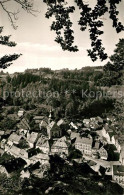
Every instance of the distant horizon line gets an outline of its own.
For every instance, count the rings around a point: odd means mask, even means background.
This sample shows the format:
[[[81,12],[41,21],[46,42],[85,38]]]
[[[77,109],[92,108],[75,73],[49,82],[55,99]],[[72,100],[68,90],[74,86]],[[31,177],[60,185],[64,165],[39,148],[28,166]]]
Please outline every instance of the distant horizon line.
[[[6,74],[9,74],[7,73],[12,74],[19,73],[23,73],[27,70],[37,70],[44,69],[48,69],[52,71],[56,71],[69,70],[69,71],[80,70],[84,68],[99,68],[97,67],[102,68],[105,66],[103,65],[96,65],[94,66],[84,66],[81,68],[72,68],[74,69],[67,68],[53,69],[49,67],[45,67],[35,68],[28,68],[23,70],[25,71],[16,72],[18,71],[14,72],[9,72],[4,70],[6,69],[1,69],[0,74],[2,72]]]

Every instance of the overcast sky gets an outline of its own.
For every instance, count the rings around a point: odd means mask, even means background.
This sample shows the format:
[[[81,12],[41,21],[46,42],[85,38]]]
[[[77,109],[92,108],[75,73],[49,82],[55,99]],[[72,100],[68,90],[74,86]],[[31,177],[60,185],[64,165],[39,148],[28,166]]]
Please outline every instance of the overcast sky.
[[[80,52],[72,53],[65,51],[63,51],[59,45],[54,41],[55,37],[55,32],[50,31],[50,26],[52,21],[50,18],[49,20],[45,18],[46,6],[41,0],[34,0],[35,9],[41,12],[36,14],[37,16],[35,17],[25,12],[15,3],[8,4],[8,9],[16,11],[18,7],[20,10],[20,12],[18,15],[18,20],[15,22],[18,26],[17,30],[14,30],[11,25],[6,13],[0,8],[0,26],[4,26],[4,30],[3,34],[9,35],[10,34],[12,35],[11,40],[13,40],[17,43],[16,47],[11,48],[0,45],[0,57],[6,54],[20,53],[24,54],[20,58],[13,63],[10,67],[5,70],[11,73],[24,71],[25,69],[30,68],[50,67],[52,69],[60,69],[64,68],[75,69],[75,68],[79,69],[85,66],[92,66],[103,65],[109,60],[102,62],[98,61],[93,63],[88,56],[86,50],[90,48],[90,42],[89,35],[88,31],[82,33],[79,29],[80,27],[76,24],[79,19],[79,11],[80,10],[76,9],[75,13],[71,15],[71,17],[74,23],[73,28],[75,32],[75,44],[78,44]],[[107,53],[110,55],[112,54],[114,49],[120,38],[124,38],[124,33],[116,34],[115,30],[112,27],[112,21],[109,19],[107,14],[103,17],[105,18],[104,23],[105,23],[104,30],[104,35],[101,36]],[[123,11],[124,9],[124,1],[118,6],[120,20],[124,23]],[[91,6],[95,5],[96,0],[88,0]],[[70,0],[71,3],[74,0]]]

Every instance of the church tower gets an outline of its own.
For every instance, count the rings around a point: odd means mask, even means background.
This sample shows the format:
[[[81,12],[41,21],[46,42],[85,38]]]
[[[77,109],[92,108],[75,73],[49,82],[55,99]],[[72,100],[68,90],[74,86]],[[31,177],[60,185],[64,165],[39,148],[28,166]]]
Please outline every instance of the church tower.
[[[48,124],[50,124],[52,120],[52,110],[50,109],[49,117],[48,122]]]

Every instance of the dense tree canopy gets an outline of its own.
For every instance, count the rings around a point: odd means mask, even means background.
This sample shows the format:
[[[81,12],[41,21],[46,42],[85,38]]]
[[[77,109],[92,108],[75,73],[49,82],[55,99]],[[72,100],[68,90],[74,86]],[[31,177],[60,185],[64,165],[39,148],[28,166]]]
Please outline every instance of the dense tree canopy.
[[[104,25],[102,18],[106,12],[107,13],[109,14],[109,18],[112,20],[113,24],[113,29],[114,27],[117,33],[118,33],[124,30],[124,26],[123,25],[119,20],[119,12],[117,9],[117,5],[123,0],[96,0],[96,4],[93,9],[89,6],[89,1],[87,2],[83,0],[73,0],[75,6],[71,6],[71,2],[70,1],[60,0],[43,0],[44,3],[46,3],[47,7],[46,15],[45,15],[48,19],[53,16],[53,21],[51,25],[51,30],[55,31],[56,32],[56,36],[55,41],[59,44],[60,44],[63,50],[67,50],[73,52],[77,52],[78,50],[78,46],[74,44],[74,32],[72,27],[73,23],[71,20],[70,14],[73,14],[75,10],[75,7],[78,7],[79,9],[80,14],[80,18],[78,22],[81,31],[86,31],[84,30],[88,29],[91,41],[91,49],[88,49],[88,55],[91,57],[92,61],[96,61],[99,57],[102,61],[107,58],[107,54],[103,45],[100,36],[105,32],[101,29]],[[17,18],[18,11],[16,12],[12,12],[6,7],[7,3],[12,1],[19,4],[22,8],[23,9],[27,11],[28,13],[35,14],[36,10],[34,10],[34,5],[31,0],[2,0],[0,3],[1,6],[8,15],[9,18],[13,27],[16,29],[17,25],[16,27],[15,21]]]

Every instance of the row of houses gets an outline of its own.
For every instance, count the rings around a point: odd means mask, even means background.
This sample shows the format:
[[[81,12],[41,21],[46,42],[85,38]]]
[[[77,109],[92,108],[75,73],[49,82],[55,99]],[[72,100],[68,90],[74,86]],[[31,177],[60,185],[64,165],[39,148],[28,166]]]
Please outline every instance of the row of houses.
[[[108,154],[106,150],[103,145],[100,145],[100,142],[95,142],[95,144],[93,147],[93,138],[91,136],[87,137],[81,137],[79,133],[73,132],[71,134],[71,139],[74,144],[75,148],[81,151],[81,153],[88,156],[93,156],[91,157],[96,158],[96,155],[98,159],[99,158],[103,160],[107,160],[108,156]]]
[[[105,143],[112,144],[116,147],[117,151],[120,155],[120,161],[122,164],[123,166],[124,164],[124,135],[121,135],[121,136],[115,133],[113,129],[112,129],[107,125],[106,125],[102,128],[103,129],[95,132],[100,136],[98,137],[105,138],[106,142],[105,140]]]
[[[70,128],[67,132],[68,136],[63,135],[61,126],[65,123],[63,119],[61,119],[57,122],[51,120],[51,112],[48,118],[35,116],[33,120],[39,125],[40,132],[31,132],[29,127],[28,130],[20,129],[16,132],[12,131],[8,139],[2,139],[1,142],[1,149],[6,152],[10,154],[16,158],[21,158],[25,160],[28,166],[35,163],[39,162],[43,165],[45,164],[49,164],[49,154],[58,154],[63,157],[67,156],[69,153],[68,149],[71,143],[76,149],[80,150],[84,157],[88,156],[94,159],[97,157],[97,159],[106,160],[108,159],[108,154],[104,146],[106,144],[114,144],[116,147],[118,152],[120,152],[120,161],[122,165],[113,165],[113,172],[112,171],[113,180],[117,180],[120,181],[122,177],[122,173],[117,175],[115,170],[120,167],[114,167],[115,166],[123,166],[124,160],[123,140],[123,136],[120,138],[106,125],[100,129],[97,128],[105,122],[99,117],[97,117],[83,120],[83,124],[84,128],[89,129],[95,131],[98,137],[99,138],[95,140],[95,144],[93,145],[94,140],[91,135],[81,137],[78,130],[82,127],[81,123],[76,123],[76,124],[72,122],[69,124]],[[28,146],[28,148],[23,149],[19,148],[19,143],[24,140],[25,140]],[[39,149],[40,152],[34,154],[29,157],[29,149]],[[46,135],[41,134],[42,129],[46,129]],[[21,118],[22,111],[17,115]],[[25,121],[23,117],[23,123],[24,125]],[[1,138],[4,133],[1,133]],[[23,175],[27,173],[23,173]]]

